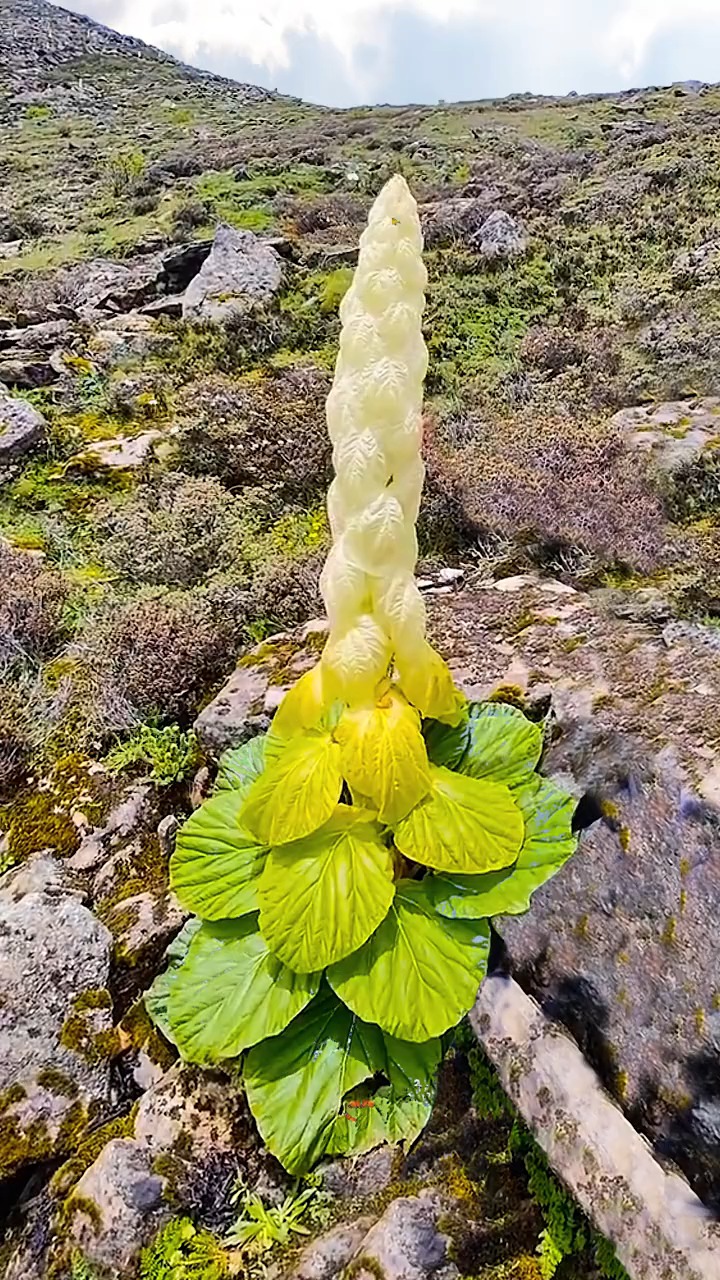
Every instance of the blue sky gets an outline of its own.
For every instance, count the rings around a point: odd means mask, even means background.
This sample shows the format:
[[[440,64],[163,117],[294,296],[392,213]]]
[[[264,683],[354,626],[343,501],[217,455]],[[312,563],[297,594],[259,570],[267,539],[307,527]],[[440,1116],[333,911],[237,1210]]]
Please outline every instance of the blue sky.
[[[124,32],[134,35],[207,69],[337,107],[369,103],[437,102],[498,96],[525,91],[556,94],[618,89],[690,79],[720,80],[720,0],[65,0],[66,4]]]

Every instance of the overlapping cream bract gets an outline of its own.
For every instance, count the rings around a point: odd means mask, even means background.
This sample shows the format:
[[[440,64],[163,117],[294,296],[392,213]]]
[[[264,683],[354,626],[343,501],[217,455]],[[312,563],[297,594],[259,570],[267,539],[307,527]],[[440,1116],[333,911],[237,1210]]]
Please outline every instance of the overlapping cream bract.
[[[335,474],[327,499],[333,545],[321,577],[321,589],[331,629],[322,661],[325,689],[351,704],[371,701],[393,659],[402,685],[405,671],[413,689],[413,701],[424,716],[453,717],[458,701],[447,669],[425,640],[425,607],[413,574],[418,552],[415,528],[425,471],[420,452],[423,382],[427,367],[427,353],[421,327],[427,273],[422,258],[422,236],[416,203],[404,179],[398,174],[387,183],[371,208],[368,225],[361,237],[358,266],[352,284],[340,307],[342,331],[333,387],[327,401],[327,414]]]

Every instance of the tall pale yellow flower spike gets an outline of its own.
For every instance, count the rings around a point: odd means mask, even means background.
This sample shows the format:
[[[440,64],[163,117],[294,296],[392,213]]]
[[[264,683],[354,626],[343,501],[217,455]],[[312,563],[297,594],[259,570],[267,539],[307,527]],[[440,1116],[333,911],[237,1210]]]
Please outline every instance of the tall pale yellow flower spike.
[[[345,703],[352,711],[402,697],[423,716],[456,722],[463,706],[446,665],[426,640],[425,604],[414,578],[417,551],[416,524],[425,472],[421,456],[423,382],[428,364],[421,324],[427,275],[422,258],[423,241],[417,206],[404,178],[398,174],[385,185],[372,207],[360,244],[359,260],[353,281],[339,308],[342,328],[334,381],[326,406],[335,475],[327,499],[333,543],[320,582],[331,631],[319,665],[288,694],[275,719],[274,735],[287,738],[314,726],[331,703]]]

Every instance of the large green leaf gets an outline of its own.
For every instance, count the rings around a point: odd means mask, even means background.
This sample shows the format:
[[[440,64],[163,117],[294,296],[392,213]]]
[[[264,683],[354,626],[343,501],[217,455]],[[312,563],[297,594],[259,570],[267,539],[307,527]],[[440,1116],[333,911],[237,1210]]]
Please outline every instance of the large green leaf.
[[[436,1094],[437,1074],[442,1055],[442,1046],[439,1038],[417,1043],[400,1040],[383,1032],[384,1061],[377,1064],[376,1069],[382,1072],[389,1082],[374,1091],[367,1082],[345,1098],[342,1109],[335,1123],[328,1147],[328,1154],[358,1154],[386,1141],[393,1143],[403,1141],[409,1146],[426,1125],[431,1113]]]
[[[422,726],[429,760],[433,764],[453,769],[457,768],[470,743],[470,723],[469,714],[465,710],[458,725],[449,725],[437,720],[426,720]]]
[[[468,713],[456,727],[430,720],[425,723],[424,730],[429,758],[433,764],[450,767],[470,776],[499,781],[511,786],[530,775],[534,770],[542,754],[543,736],[542,727],[532,722],[517,708],[501,702],[482,702],[469,705]]]
[[[215,920],[237,917],[257,909],[257,883],[266,861],[267,852],[250,833],[240,826],[240,813],[243,803],[242,791],[223,791],[207,801],[191,815],[178,833],[175,849],[170,860],[170,883],[182,905],[206,919]]]
[[[291,739],[271,761],[250,789],[241,813],[242,822],[263,845],[274,846],[302,838],[319,828],[330,818],[338,801],[343,784],[340,747],[333,741],[329,733],[309,733],[304,736]]]
[[[474,876],[446,874],[431,876],[425,881],[429,895],[438,912],[449,918],[477,918],[508,914],[520,914],[528,910],[533,892],[552,877],[576,850],[577,838],[570,828],[576,803],[575,799],[536,774],[529,782],[517,788],[513,793],[525,819],[525,839],[516,863],[502,870]]]
[[[265,768],[265,752],[267,735],[263,734],[252,738],[241,746],[225,751],[220,758],[215,786],[216,792],[232,790],[246,796],[252,784]]]
[[[441,1035],[471,1008],[486,970],[490,929],[485,921],[452,921],[442,918],[433,909],[423,882],[403,880],[396,885],[396,895],[388,915],[365,945],[328,969],[328,980],[338,996],[363,1020],[376,1023],[386,1032],[405,1040],[422,1041]]]
[[[517,857],[523,840],[524,826],[522,814],[509,789],[498,782],[468,777],[441,767],[431,766],[432,787],[430,793],[395,827],[394,836],[397,847],[406,856],[419,863],[440,870],[477,873],[510,865]]]
[[[326,1152],[345,1095],[375,1073],[377,1061],[383,1059],[382,1037],[379,1028],[363,1023],[325,986],[321,992],[282,1034],[255,1046],[246,1057],[244,1073],[248,1101],[263,1139],[270,1150],[291,1173],[302,1173]]]
[[[388,912],[394,893],[392,855],[380,837],[380,828],[365,812],[340,804],[331,819],[319,830],[301,840],[271,850],[259,886],[260,928],[273,952],[291,969],[301,972],[320,969],[359,948]]]
[[[192,939],[185,962],[173,981],[169,995],[168,1010],[173,1036],[183,1055],[196,1060],[215,1061],[236,1056],[245,1049],[268,1037],[277,1035],[308,1004],[319,988],[320,974],[296,974],[287,969],[269,950],[257,926],[257,918],[253,916],[234,921],[204,923]]]
[[[171,1043],[175,1043],[174,1034],[169,1020],[168,1005],[171,988],[185,959],[191,942],[202,921],[194,917],[188,920],[174,940],[169,945],[166,952],[166,967],[155,979],[143,998],[148,1015],[154,1024]]]
[[[496,780],[511,786],[529,777],[535,769],[542,753],[543,743],[542,728],[528,719],[519,709],[501,702],[486,702],[471,705],[469,719],[469,744],[457,767],[460,772],[476,778]]]

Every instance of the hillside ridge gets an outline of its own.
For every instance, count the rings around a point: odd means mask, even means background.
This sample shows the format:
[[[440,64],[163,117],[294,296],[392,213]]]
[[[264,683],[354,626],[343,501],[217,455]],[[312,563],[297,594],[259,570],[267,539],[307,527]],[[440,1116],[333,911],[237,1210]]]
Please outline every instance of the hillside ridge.
[[[233,84],[246,91],[248,98],[274,98],[275,94],[258,86],[244,85],[182,62],[165,52],[135,37],[123,34],[85,15],[42,0],[0,0],[0,86],[7,81],[16,89],[31,89],[41,83],[52,69],[92,56],[117,57],[143,59],[174,66],[189,78],[226,85]]]

